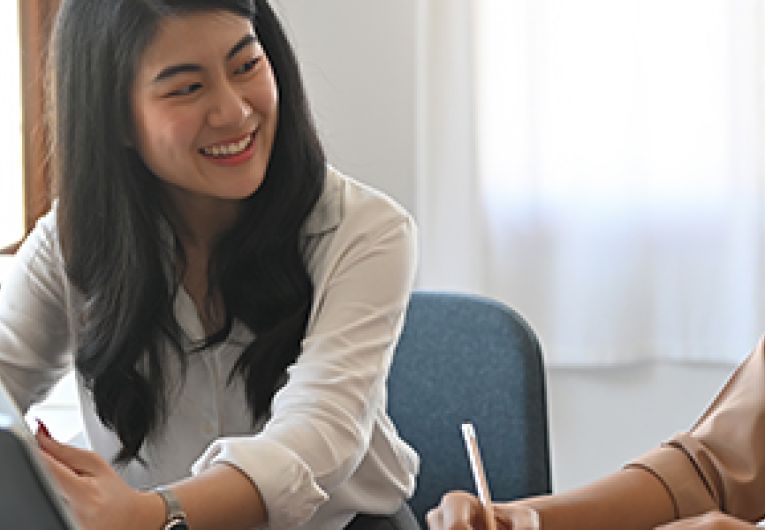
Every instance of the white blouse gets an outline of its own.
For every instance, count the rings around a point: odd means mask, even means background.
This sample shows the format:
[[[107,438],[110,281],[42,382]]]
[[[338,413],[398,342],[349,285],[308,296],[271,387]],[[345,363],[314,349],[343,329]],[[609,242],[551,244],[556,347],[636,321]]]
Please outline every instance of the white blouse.
[[[188,364],[184,380],[175,355],[170,362],[169,416],[164,427],[145,441],[140,453],[147,465],[134,461],[117,471],[134,487],[143,488],[169,483],[202,471],[220,461],[242,470],[260,490],[268,512],[269,528],[341,529],[358,513],[393,513],[413,491],[419,456],[399,437],[386,412],[386,380],[413,282],[416,263],[415,227],[410,216],[389,198],[329,168],[322,196],[303,227],[303,252],[314,286],[314,300],[300,354],[273,400],[271,416],[253,428],[240,377],[227,384],[227,378],[244,345],[254,337],[242,323],[236,321],[227,341],[187,356]],[[54,211],[42,218],[21,249],[0,290],[0,375],[23,410],[43,398],[55,382],[71,369],[78,342],[76,319],[82,308],[82,298],[65,275]],[[111,460],[121,446],[115,434],[104,427],[96,415],[93,399],[79,380],[80,401],[89,443],[106,459]],[[175,316],[188,341],[204,339],[203,328],[191,298],[181,288],[175,302]]]

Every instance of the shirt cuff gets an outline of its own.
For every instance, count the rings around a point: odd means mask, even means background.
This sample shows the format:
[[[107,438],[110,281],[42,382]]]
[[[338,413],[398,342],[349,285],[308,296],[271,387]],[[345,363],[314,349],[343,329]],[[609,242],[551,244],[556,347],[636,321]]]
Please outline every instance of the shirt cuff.
[[[308,521],[319,507],[329,498],[326,492],[320,488],[313,478],[311,470],[299,456],[289,449],[272,441],[255,437],[230,437],[216,440],[193,465],[191,470],[194,475],[198,474],[216,463],[225,463],[235,467],[248,476],[258,489],[263,499],[268,514],[268,528],[274,530],[293,528]]]
[[[675,446],[665,445],[647,453],[626,466],[644,469],[653,475],[666,487],[674,504],[676,518],[683,518],[718,509],[718,507],[704,483],[698,470],[683,450]]]

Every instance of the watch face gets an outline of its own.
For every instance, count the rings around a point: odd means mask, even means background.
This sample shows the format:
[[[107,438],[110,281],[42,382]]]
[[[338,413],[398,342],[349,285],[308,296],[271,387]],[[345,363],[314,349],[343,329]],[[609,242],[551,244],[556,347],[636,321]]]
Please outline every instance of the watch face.
[[[189,530],[186,520],[182,518],[173,518],[164,526],[164,530]]]

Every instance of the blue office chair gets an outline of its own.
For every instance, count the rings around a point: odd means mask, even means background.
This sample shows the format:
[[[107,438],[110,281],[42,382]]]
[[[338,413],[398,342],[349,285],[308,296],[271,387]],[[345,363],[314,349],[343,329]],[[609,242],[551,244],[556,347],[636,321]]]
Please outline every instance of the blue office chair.
[[[411,299],[404,328],[389,376],[389,412],[400,433],[420,454],[421,465],[417,488],[409,505],[424,528],[425,515],[429,509],[437,505],[445,492],[456,489],[476,492],[461,434],[460,425],[467,420],[474,424],[494,500],[506,500],[551,492],[545,384],[541,350],[534,332],[517,313],[496,301],[472,295],[431,292],[415,292]]]

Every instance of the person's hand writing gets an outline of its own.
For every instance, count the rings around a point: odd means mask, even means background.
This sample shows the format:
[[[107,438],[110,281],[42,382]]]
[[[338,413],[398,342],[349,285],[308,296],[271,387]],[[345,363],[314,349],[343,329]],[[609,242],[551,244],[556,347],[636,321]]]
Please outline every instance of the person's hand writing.
[[[709,512],[702,515],[685,519],[657,527],[657,530],[750,530],[758,528],[751,523],[745,522],[730,516],[719,512]]]
[[[161,522],[164,512],[162,501],[156,494],[135,490],[125,483],[106,461],[93,452],[79,449],[59,443],[38,429],[36,437],[48,470],[57,482],[66,501],[85,530],[102,530],[106,528],[114,530],[132,530]]]
[[[437,508],[431,510],[427,515],[428,526],[430,530],[486,530],[485,511],[478,498],[468,493],[457,491],[446,494]],[[497,530],[539,530],[538,516],[534,510],[516,503],[494,503],[494,508]]]

